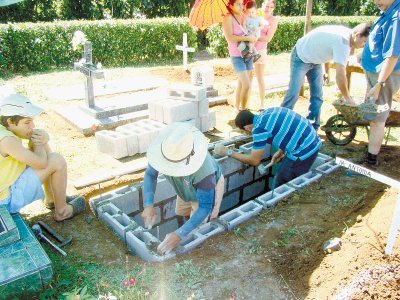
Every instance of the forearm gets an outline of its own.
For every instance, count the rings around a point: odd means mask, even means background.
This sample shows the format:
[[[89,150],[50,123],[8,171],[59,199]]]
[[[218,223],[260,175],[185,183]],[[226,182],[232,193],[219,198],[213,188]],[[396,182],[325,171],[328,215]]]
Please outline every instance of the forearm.
[[[214,188],[207,191],[203,190],[197,190],[197,194],[199,205],[197,210],[185,224],[179,228],[176,232],[179,236],[182,239],[186,238],[188,234],[192,231],[204,221],[208,215],[210,215],[212,211],[214,200],[215,190]]]
[[[149,165],[147,169],[146,170],[143,183],[143,203],[144,207],[151,206],[154,202],[154,195],[157,184],[157,182],[158,172],[153,168]]]
[[[350,96],[348,88],[347,79],[345,71],[345,67],[341,65],[337,64],[336,65],[336,82],[339,89],[343,96],[346,100],[350,98]]]
[[[233,158],[243,163],[254,166],[258,166],[260,162],[261,161],[257,159],[250,154],[246,154],[235,152],[230,156]]]
[[[393,57],[386,58],[383,63],[382,66],[382,68],[379,74],[378,79],[379,82],[384,82],[386,81],[393,71],[397,63],[398,59],[398,57],[396,56],[391,56]]]

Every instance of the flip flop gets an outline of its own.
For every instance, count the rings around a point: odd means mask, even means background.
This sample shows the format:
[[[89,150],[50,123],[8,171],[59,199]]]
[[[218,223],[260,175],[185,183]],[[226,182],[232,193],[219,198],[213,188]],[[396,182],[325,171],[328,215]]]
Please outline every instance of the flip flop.
[[[63,221],[71,219],[79,214],[85,210],[86,202],[84,197],[82,196],[78,196],[80,197],[77,197],[67,204],[70,205],[73,207],[73,212],[71,216],[62,220],[59,220],[53,219],[57,222],[63,222]]]
[[[81,195],[74,195],[70,196],[66,196],[66,201],[67,205],[69,203],[76,198],[80,196]],[[52,203],[44,203],[44,206],[48,209],[54,209],[55,207],[54,202],[50,202]]]

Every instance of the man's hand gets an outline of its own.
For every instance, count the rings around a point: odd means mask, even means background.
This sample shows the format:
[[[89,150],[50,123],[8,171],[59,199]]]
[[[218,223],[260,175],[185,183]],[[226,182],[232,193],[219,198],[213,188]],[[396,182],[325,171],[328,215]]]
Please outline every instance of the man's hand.
[[[30,139],[33,145],[38,146],[42,146],[47,144],[49,140],[49,137],[48,133],[44,130],[40,129],[33,129],[33,133]]]
[[[141,215],[144,221],[145,227],[149,229],[153,228],[152,227],[155,223],[157,218],[157,214],[156,211],[152,205],[145,208],[144,209]]]
[[[274,165],[275,164],[282,160],[285,155],[283,151],[284,150],[279,149],[277,152],[276,151],[272,157],[271,161]]]
[[[377,100],[381,89],[381,85],[378,83],[377,83],[367,92],[366,97],[367,99],[371,97],[376,101]]]
[[[173,250],[178,245],[181,240],[181,239],[178,234],[177,234],[174,232],[167,234],[163,242],[157,247],[157,251],[163,255],[165,254],[169,254],[169,252]]]
[[[353,105],[351,106],[356,106],[356,104],[352,97],[350,95],[349,97],[345,98],[347,97],[344,98],[346,102],[346,104]]]
[[[215,145],[214,149],[214,153],[217,155],[224,156],[226,156],[228,151],[228,148],[220,143],[220,144]]]

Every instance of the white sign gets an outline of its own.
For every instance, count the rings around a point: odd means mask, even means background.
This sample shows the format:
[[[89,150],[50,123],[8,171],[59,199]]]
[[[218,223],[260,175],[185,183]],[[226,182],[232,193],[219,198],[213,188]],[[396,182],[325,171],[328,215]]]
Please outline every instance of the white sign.
[[[188,47],[187,40],[187,33],[183,33],[183,44],[181,45],[176,45],[176,50],[182,51],[183,53],[183,64],[184,70],[185,70],[189,69],[187,68],[188,52],[194,52],[195,50],[194,48]]]
[[[391,186],[395,188],[400,189],[400,182],[386,176],[370,170],[341,158],[336,157],[336,163],[351,170]],[[393,216],[387,244],[385,250],[385,255],[391,255],[393,247],[394,246],[397,233],[400,223],[400,195],[398,195],[395,210]]]

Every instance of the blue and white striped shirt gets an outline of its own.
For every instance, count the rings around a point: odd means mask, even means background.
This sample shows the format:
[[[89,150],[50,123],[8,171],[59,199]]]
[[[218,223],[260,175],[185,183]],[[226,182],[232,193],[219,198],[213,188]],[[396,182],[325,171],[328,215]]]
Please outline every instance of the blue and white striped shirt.
[[[321,141],[316,132],[308,120],[297,113],[289,109],[281,107],[277,107],[273,108],[269,108],[260,114],[254,117],[254,126],[252,131],[253,137],[253,149],[256,150],[264,149],[267,143],[284,151],[286,155],[289,159],[295,160],[299,159],[303,161],[318,151],[321,145]]]

